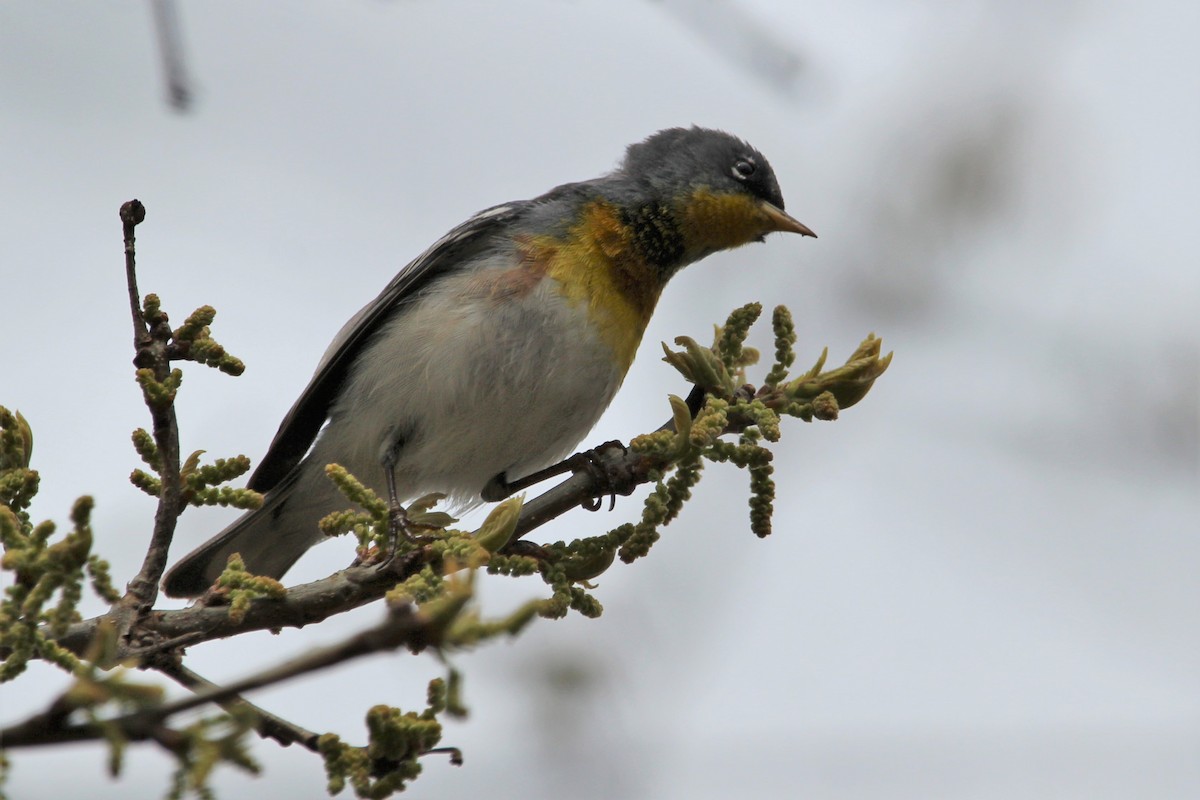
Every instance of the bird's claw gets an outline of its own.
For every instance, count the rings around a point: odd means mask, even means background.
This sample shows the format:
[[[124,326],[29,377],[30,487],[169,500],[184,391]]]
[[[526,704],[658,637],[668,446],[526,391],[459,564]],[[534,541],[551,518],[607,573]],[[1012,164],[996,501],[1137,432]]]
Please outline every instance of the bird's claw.
[[[609,469],[604,462],[603,453],[608,450],[619,449],[623,456],[629,449],[619,440],[611,440],[591,449],[578,453],[567,460],[573,472],[587,472],[598,486],[600,490],[595,496],[585,500],[582,504],[584,508],[590,511],[597,511],[602,507],[603,499],[606,495],[610,498],[609,511],[614,510],[617,494],[628,495],[633,490],[618,488],[619,476]]]

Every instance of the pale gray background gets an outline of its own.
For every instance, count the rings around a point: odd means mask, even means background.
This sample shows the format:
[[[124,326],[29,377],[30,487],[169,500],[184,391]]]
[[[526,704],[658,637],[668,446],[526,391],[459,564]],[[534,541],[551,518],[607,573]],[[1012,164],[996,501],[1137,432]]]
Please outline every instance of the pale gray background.
[[[686,389],[657,355],[659,341],[684,333],[702,338],[732,307],[750,300],[789,304],[797,317],[804,362],[826,344],[841,358],[873,329],[898,356],[869,399],[833,425],[788,424],[779,454],[776,534],[759,542],[745,528],[744,475],[713,468],[697,498],[648,559],[602,578],[603,619],[537,623],[521,640],[457,655],[473,717],[448,727],[446,741],[466,750],[461,770],[432,757],[413,791],[420,797],[729,798],[1190,798],[1200,796],[1200,503],[1198,499],[1200,52],[1196,2],[539,2],[209,2],[184,5],[181,16],[197,104],[182,117],[166,107],[146,3],[10,2],[0,7],[0,339],[4,346],[0,399],[33,423],[44,486],[35,515],[63,520],[75,495],[95,494],[98,544],[123,582],[137,566],[153,507],[124,478],[137,463],[128,431],[148,422],[133,382],[117,206],[136,196],[150,209],[139,235],[142,290],[158,292],[177,321],[202,302],[219,308],[215,335],[250,366],[241,380],[189,367],[178,407],[184,449],[259,457],[334,331],[414,254],[477,209],[611,169],[627,144],[665,126],[698,123],[739,133],[771,158],[791,211],[821,235],[818,241],[781,237],[692,266],[669,287],[631,375],[592,441],[638,434],[667,417],[666,394]],[[255,695],[254,700],[308,727],[362,741],[361,715],[375,701],[415,707],[440,667],[431,657],[383,656]],[[170,766],[154,749],[132,748],[123,784],[108,783],[98,746],[16,754],[12,797],[158,797]],[[373,623],[374,607],[315,629],[194,648],[194,668],[219,681]],[[308,753],[259,744],[265,778],[219,773],[221,796],[321,796],[321,764]],[[63,680],[37,667],[26,680],[1,687],[3,723],[40,708]],[[614,514],[571,513],[544,535],[569,538],[635,517],[639,504],[626,499]],[[349,559],[348,543],[323,545],[293,573],[297,581],[324,575]],[[485,607],[499,613],[540,590],[536,583],[486,582]],[[213,510],[184,518],[178,549],[191,548],[233,515]]]

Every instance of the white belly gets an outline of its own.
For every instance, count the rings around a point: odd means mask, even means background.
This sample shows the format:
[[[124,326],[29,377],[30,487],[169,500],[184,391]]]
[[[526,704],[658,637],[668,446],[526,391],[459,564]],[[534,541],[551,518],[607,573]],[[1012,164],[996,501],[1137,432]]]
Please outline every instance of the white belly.
[[[338,462],[381,493],[384,486],[382,462],[397,439],[403,439],[395,451],[397,484],[402,498],[440,490],[460,502],[474,501],[485,484],[500,472],[513,480],[567,456],[591,430],[625,377],[609,349],[586,322],[586,308],[570,305],[548,278],[522,296],[509,297],[502,303],[475,303],[468,309],[448,296],[461,297],[468,278],[460,275],[442,279],[412,307],[389,323],[364,353],[332,410],[331,419],[308,459],[319,464]]]

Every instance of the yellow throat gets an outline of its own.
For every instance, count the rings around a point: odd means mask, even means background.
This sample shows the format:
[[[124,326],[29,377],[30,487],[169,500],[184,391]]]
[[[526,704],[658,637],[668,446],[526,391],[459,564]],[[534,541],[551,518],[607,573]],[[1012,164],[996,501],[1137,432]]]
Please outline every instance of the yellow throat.
[[[771,228],[758,203],[744,196],[717,194],[701,186],[672,208],[649,203],[631,211],[601,198],[584,205],[577,222],[562,236],[543,235],[532,237],[521,246],[534,269],[554,279],[570,302],[587,307],[589,319],[609,346],[622,370],[629,369],[665,283],[681,267],[716,251],[736,247],[758,239]]]

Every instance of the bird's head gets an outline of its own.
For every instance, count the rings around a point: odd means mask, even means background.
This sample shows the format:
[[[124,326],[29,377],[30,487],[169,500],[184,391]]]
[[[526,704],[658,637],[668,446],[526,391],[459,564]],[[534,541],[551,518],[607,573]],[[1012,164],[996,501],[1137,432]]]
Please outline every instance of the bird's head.
[[[618,172],[668,207],[678,223],[687,253],[683,263],[694,261],[712,252],[762,240],[771,232],[789,232],[816,237],[811,230],[784,211],[784,203],[777,179],[766,157],[744,141],[722,131],[694,127],[665,129],[630,147]]]

